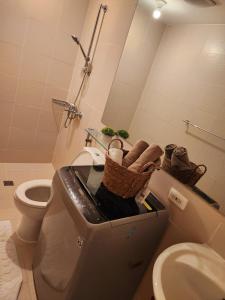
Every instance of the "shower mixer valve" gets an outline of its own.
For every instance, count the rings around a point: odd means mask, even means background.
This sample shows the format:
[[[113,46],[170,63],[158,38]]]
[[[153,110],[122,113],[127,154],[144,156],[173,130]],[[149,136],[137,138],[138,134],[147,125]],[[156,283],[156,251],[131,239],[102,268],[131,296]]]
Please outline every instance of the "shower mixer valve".
[[[78,109],[76,105],[63,100],[60,100],[52,98],[52,102],[60,106],[62,106],[67,113],[67,117],[65,121],[64,126],[66,128],[70,125],[71,121],[75,119],[81,119],[83,115]]]
[[[88,75],[89,77],[91,73],[93,68],[92,64],[90,62],[86,62],[86,63],[82,70],[84,74]]]

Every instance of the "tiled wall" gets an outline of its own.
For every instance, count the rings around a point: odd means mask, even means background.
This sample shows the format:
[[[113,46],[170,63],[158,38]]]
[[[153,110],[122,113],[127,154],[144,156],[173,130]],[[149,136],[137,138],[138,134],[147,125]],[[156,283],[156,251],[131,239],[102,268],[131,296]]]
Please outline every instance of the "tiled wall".
[[[51,105],[51,98],[56,97],[65,99],[71,79],[78,47],[72,41],[70,34],[80,35],[87,6],[89,0],[1,0],[0,5],[0,162],[47,162],[51,161],[60,122],[60,109]]]
[[[165,25],[157,21],[152,18],[152,11],[148,1],[144,0],[139,0],[138,4],[130,29],[114,82],[112,86],[105,110],[103,116],[102,122],[116,130],[120,129],[124,129],[128,130],[136,109],[146,82],[147,78],[161,39]],[[127,117],[121,118],[122,114]]]
[[[136,6],[136,0],[108,0],[103,3],[108,4],[108,9],[103,26],[93,65],[93,71],[88,81],[80,103],[80,109],[83,113],[83,118],[79,121],[75,120],[68,129],[61,127],[58,137],[54,155],[53,162],[56,167],[70,163],[81,150],[84,146],[86,137],[84,129],[90,127],[100,129],[103,125],[101,119],[118,64],[121,56],[128,32]],[[89,43],[93,27],[100,3],[100,1],[92,0],[89,5],[82,36],[82,41],[86,49]],[[70,88],[69,97],[73,97],[79,86],[81,81],[81,72],[84,62],[83,58],[79,52],[75,66],[72,80]]]
[[[194,123],[219,135],[225,137],[225,65],[224,61],[225,53],[225,25],[176,25],[167,27],[162,39],[138,107],[130,128],[131,137],[133,141],[143,137],[149,141],[158,143],[164,146],[168,144],[173,143],[187,147],[190,159],[198,164],[205,163],[208,169],[206,174],[199,182],[198,186],[217,201],[221,206],[221,211],[225,214],[225,203],[224,199],[225,189],[225,142],[212,137],[195,129],[190,129],[190,135],[185,133],[185,126],[182,120],[189,119]]]

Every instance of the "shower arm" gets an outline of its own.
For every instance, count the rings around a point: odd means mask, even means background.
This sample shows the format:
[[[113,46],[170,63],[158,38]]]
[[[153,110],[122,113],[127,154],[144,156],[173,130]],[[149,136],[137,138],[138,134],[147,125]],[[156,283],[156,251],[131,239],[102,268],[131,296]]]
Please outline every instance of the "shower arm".
[[[71,35],[72,38],[77,44],[80,48],[85,60],[85,62],[89,62],[90,61],[90,57],[87,55],[86,54],[78,38],[73,35]]]

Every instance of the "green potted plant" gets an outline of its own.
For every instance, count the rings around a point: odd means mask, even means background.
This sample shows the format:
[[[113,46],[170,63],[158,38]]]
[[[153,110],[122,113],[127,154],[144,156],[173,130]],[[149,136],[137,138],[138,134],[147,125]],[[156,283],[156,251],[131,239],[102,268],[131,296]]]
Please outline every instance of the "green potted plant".
[[[101,130],[102,136],[101,138],[103,143],[110,143],[111,140],[114,135],[115,137],[115,132],[112,128],[108,127],[105,127]]]
[[[118,130],[116,133],[116,135],[124,139],[125,139],[129,138],[129,134],[126,130],[120,129],[122,130]]]

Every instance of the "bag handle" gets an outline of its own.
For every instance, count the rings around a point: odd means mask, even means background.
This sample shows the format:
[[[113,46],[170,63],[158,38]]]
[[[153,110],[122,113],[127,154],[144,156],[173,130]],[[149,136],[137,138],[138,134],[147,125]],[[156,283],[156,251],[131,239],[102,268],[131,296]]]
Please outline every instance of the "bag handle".
[[[199,164],[201,165],[196,165],[195,170],[194,168],[194,173],[199,167],[202,171],[201,177],[202,176],[206,173],[207,169],[207,167],[203,164]],[[200,168],[203,167],[203,170]]]
[[[111,146],[114,141],[119,141],[120,143],[120,149],[123,150],[123,141],[121,139],[118,138],[112,139],[110,143],[108,145],[108,152]]]
[[[153,171],[152,172],[156,169],[156,164],[155,166],[154,162],[149,162],[147,163],[141,168],[140,173],[148,172],[151,171],[149,172]]]

